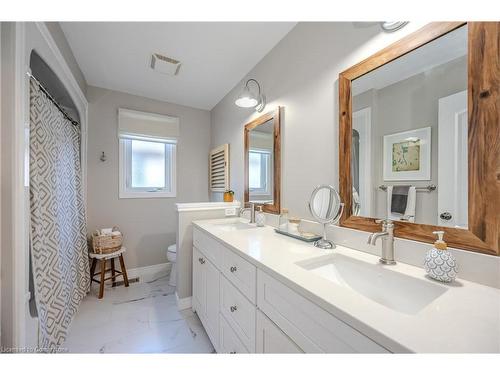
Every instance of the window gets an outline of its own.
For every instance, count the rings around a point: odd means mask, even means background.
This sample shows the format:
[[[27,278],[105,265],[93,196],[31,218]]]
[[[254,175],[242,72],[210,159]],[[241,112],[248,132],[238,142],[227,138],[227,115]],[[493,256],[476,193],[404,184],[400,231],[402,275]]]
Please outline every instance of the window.
[[[251,149],[249,151],[249,190],[254,195],[261,195],[266,196],[272,194],[272,155],[269,150]]]
[[[171,141],[148,139],[138,139],[122,137],[120,140],[121,158],[122,164],[121,168],[122,176],[121,181],[120,198],[169,197],[175,197],[175,164],[176,144]]]
[[[120,120],[119,131],[119,198],[149,198],[176,197],[176,150],[177,138],[171,136],[178,134],[178,130],[171,125],[178,119],[160,115],[120,109],[119,116]]]

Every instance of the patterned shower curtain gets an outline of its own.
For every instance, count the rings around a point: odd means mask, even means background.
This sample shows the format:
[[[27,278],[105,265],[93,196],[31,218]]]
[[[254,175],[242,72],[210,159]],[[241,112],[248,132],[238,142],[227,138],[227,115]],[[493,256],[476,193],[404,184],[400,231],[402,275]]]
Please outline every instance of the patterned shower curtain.
[[[65,340],[68,328],[81,300],[89,292],[89,268],[87,250],[85,212],[83,196],[80,156],[80,128],[71,124],[48,98],[35,81],[31,78],[30,89],[30,197],[31,219],[31,257],[35,296],[39,321],[39,347],[43,350],[50,351],[59,347]]]

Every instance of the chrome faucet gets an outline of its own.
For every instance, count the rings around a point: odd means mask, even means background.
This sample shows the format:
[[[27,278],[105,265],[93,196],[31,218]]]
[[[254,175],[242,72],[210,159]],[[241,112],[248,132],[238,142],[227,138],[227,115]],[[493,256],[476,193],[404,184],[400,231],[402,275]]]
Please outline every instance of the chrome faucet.
[[[250,211],[250,223],[255,223],[255,210],[256,206],[255,203],[251,202],[248,203],[250,207],[248,208],[241,208],[240,211],[240,215],[241,217],[242,213],[248,210]]]
[[[392,220],[385,219],[387,220],[376,220],[375,222],[382,225],[382,232],[372,233],[369,235],[367,243],[371,245],[375,245],[378,238],[382,238],[382,255],[379,260],[382,264],[391,265],[396,264],[394,257],[394,225]]]

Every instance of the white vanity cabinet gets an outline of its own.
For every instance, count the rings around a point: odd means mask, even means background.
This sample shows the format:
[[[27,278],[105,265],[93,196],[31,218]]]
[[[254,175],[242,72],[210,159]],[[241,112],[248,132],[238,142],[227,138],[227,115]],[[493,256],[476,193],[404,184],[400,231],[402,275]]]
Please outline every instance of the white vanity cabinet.
[[[230,353],[255,352],[256,312],[256,267],[221,244],[212,237],[194,228],[193,239],[193,291],[192,302],[193,310],[197,312],[216,350],[223,353]]]
[[[219,301],[220,273],[218,269],[210,262],[206,256],[197,249],[193,247],[193,289],[192,304],[193,308],[197,313],[215,348],[217,349],[219,340]]]
[[[388,351],[332,315],[242,257],[236,251],[224,246],[212,236],[194,227],[193,270],[193,295],[192,300],[193,310],[197,312],[216,350],[225,353],[321,353],[382,353]]]

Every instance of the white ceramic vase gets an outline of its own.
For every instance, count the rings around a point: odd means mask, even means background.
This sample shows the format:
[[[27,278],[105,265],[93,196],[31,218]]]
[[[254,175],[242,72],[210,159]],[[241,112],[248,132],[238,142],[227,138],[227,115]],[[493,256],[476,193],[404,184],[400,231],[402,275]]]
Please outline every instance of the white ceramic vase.
[[[265,226],[265,214],[261,211],[257,212],[256,213],[255,219],[257,227],[261,227]]]
[[[443,282],[452,282],[456,278],[458,271],[458,266],[455,258],[450,251],[433,248],[427,252],[424,261],[424,266],[428,276],[436,280]]]

